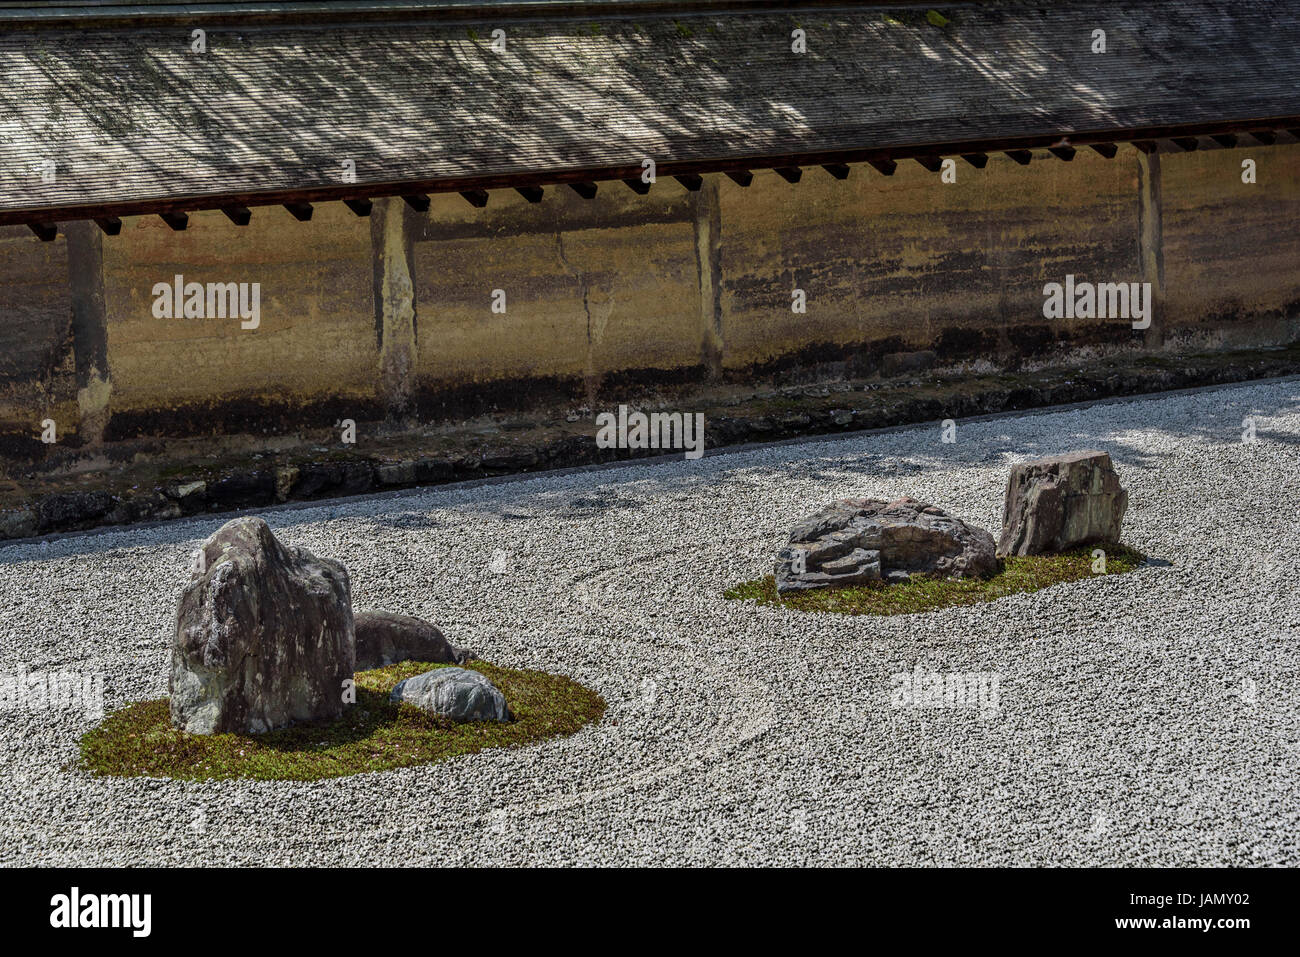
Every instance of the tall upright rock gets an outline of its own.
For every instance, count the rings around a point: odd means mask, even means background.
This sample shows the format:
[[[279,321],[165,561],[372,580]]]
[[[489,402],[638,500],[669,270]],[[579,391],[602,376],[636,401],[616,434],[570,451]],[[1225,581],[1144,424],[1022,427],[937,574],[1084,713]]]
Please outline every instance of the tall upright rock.
[[[1100,451],[1080,451],[1018,464],[1011,471],[1005,497],[1003,523],[998,549],[1000,556],[1055,553],[1086,544],[1118,542],[1128,499],[1108,454]]]
[[[245,517],[228,522],[203,544],[201,564],[184,591],[177,611],[170,680],[172,725],[192,733],[261,733],[301,721],[337,719],[343,714],[345,683],[354,677],[355,642],[348,573],[340,563],[316,557],[304,549],[283,545],[261,518]]]

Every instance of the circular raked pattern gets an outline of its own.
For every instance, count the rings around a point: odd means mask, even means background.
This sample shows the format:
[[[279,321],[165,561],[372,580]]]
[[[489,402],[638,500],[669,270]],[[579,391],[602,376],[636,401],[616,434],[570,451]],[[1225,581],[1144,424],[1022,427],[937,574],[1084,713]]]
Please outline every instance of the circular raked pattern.
[[[1300,817],[1300,600],[1295,589],[1300,551],[1300,383],[1291,381],[959,424],[957,444],[942,444],[939,426],[790,444],[720,456],[263,512],[280,538],[348,565],[356,609],[387,608],[424,617],[493,664],[568,674],[609,701],[604,719],[572,736],[422,767],[311,782],[184,781],[98,778],[74,769],[78,737],[97,719],[74,708],[0,711],[1,863],[94,864],[596,863],[1297,864]],[[1074,582],[981,605],[886,618],[806,614],[723,599],[727,586],[765,574],[793,521],[833,497],[912,495],[996,531],[1008,466],[1017,460],[1081,447],[1108,450],[1132,499],[1123,537],[1154,560],[1133,573]],[[0,548],[0,669],[102,676],[106,706],[165,695],[171,620],[193,548],[225,519],[217,517]],[[1242,443],[1244,417],[1254,416],[1258,442]]]

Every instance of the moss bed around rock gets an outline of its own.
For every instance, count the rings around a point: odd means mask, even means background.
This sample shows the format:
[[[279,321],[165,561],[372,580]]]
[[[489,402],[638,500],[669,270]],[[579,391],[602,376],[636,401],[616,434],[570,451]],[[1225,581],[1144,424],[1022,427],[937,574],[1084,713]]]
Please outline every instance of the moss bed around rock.
[[[538,671],[509,669],[474,660],[466,666],[487,676],[503,693],[516,720],[509,723],[477,722],[460,724],[388,700],[389,691],[401,680],[444,665],[408,662],[356,674],[357,700],[339,721],[298,725],[260,735],[192,735],[171,727],[168,698],[136,702],[110,714],[80,739],[80,770],[120,777],[163,777],[187,780],[249,779],[305,781],[428,764],[490,748],[514,747],[573,733],[602,716],[607,705],[600,695],[568,678]]]
[[[988,579],[969,579],[915,578],[900,584],[873,583],[859,586],[795,592],[782,597],[777,593],[773,576],[740,584],[726,590],[723,596],[729,599],[754,600],[763,605],[774,605],[808,612],[882,616],[925,612],[992,601],[1011,595],[1036,591],[1054,585],[1098,576],[1127,573],[1139,567],[1147,558],[1141,553],[1124,545],[1112,544],[1087,547],[1060,554],[1012,557],[1006,559],[1004,571]],[[1093,551],[1098,548],[1105,552],[1105,573],[1093,571]]]

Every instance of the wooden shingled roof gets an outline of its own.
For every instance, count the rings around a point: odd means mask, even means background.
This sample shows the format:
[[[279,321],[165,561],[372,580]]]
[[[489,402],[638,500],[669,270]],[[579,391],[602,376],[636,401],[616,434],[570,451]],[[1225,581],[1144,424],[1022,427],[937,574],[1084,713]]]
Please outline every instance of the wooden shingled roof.
[[[38,23],[0,31],[0,224],[254,203],[636,177],[644,157],[656,160],[660,175],[1050,144],[1064,137],[1083,142],[1260,126],[1300,126],[1300,23],[1293,0],[1035,0],[936,5],[937,17],[913,5],[729,12],[716,9],[639,16],[448,20],[207,25],[207,53],[193,53],[186,23],[72,28]],[[807,54],[791,53],[791,31],[806,30]],[[1092,53],[1093,30],[1105,29],[1108,53]],[[491,51],[491,32],[506,29],[506,53]],[[342,180],[345,160],[355,162],[356,184]],[[54,162],[54,182],[42,181],[41,163]]]

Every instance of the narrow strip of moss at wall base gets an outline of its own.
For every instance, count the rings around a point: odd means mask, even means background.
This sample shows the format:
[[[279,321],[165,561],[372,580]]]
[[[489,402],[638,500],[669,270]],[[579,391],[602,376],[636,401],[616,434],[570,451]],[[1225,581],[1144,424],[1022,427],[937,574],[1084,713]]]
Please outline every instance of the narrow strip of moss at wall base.
[[[379,433],[354,448],[301,444],[286,450],[231,451],[214,463],[207,444],[199,444],[193,461],[178,461],[175,447],[166,446],[153,458],[137,449],[122,448],[117,462],[105,467],[100,456],[92,473],[70,474],[71,461],[63,463],[63,473],[31,471],[0,485],[0,540],[103,526],[267,506],[282,503],[616,461],[656,454],[597,448],[591,418],[570,423],[553,414],[530,420],[499,420],[493,425]],[[982,415],[1119,396],[1300,374],[1300,345],[1288,349],[1178,357],[1140,356],[1077,367],[1057,367],[1013,375],[930,377],[890,382],[835,382],[767,390],[719,390],[705,403],[699,394],[679,399],[705,415],[708,448]]]

